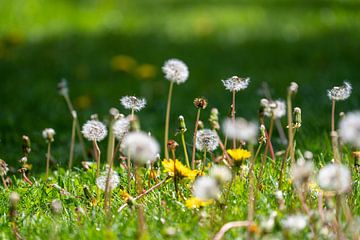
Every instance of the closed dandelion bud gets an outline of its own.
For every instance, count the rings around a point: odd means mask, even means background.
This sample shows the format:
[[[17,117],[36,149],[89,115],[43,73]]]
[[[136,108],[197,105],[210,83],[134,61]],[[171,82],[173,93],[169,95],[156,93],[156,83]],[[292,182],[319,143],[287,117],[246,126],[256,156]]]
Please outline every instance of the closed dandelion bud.
[[[205,109],[207,106],[207,100],[204,98],[195,98],[194,102],[194,106],[199,109]]]
[[[265,125],[261,124],[260,129],[260,137],[259,142],[266,143],[266,130]]]
[[[295,82],[291,82],[289,89],[289,92],[292,94],[296,94],[298,90],[298,84]]]
[[[176,149],[179,145],[176,141],[171,139],[171,140],[168,141],[167,145],[170,150],[175,151]]]
[[[58,199],[54,199],[51,203],[51,209],[54,215],[55,214],[61,214],[61,213],[63,209],[63,207],[61,201]]]
[[[120,116],[119,110],[116,108],[111,108],[109,111],[109,112],[113,119],[118,119]]]
[[[24,155],[27,156],[31,151],[31,145],[30,138],[28,136],[24,135],[22,137],[23,142],[22,149]]]
[[[26,164],[28,160],[26,156],[25,156],[23,157],[18,161],[23,165]]]
[[[181,133],[185,133],[187,130],[184,118],[181,114],[178,118],[178,122],[179,126],[178,131]]]
[[[211,129],[213,130],[217,130],[220,129],[219,120],[218,115],[219,113],[217,108],[212,108],[211,111],[209,121],[211,125]]]
[[[57,86],[59,94],[63,96],[67,96],[69,91],[68,86],[66,79],[62,79],[58,84]]]
[[[295,127],[301,127],[302,122],[301,109],[299,107],[295,107],[297,108],[294,108],[294,110],[295,120],[294,118]]]
[[[198,122],[198,130],[204,129],[204,124],[200,119]]]
[[[90,117],[91,120],[95,120],[98,121],[99,120],[98,115],[99,114],[92,114]]]
[[[11,192],[9,198],[10,205],[12,208],[16,208],[17,205],[20,200],[20,196],[19,194],[15,192]]]

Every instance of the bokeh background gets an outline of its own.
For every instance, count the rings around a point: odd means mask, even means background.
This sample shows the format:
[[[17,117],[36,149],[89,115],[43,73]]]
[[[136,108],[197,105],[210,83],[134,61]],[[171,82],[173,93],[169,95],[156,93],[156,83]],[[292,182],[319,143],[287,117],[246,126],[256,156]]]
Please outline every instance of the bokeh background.
[[[67,160],[70,139],[71,119],[63,99],[57,92],[57,83],[63,78],[67,78],[70,88],[70,93],[82,124],[95,112],[102,119],[106,118],[110,107],[116,107],[126,114],[118,102],[122,95],[135,95],[144,97],[149,101],[146,109],[139,113],[142,128],[153,133],[161,143],[168,84],[163,78],[161,67],[166,59],[175,57],[184,60],[190,68],[190,77],[187,83],[175,87],[173,105],[171,134],[175,133],[177,115],[183,114],[188,123],[189,132],[188,139],[190,145],[192,125],[195,118],[195,111],[192,102],[195,97],[204,96],[209,99],[209,106],[203,117],[205,123],[211,106],[219,108],[222,118],[227,115],[230,105],[230,93],[225,91],[220,80],[235,75],[251,78],[251,86],[237,95],[237,115],[256,120],[259,102],[263,95],[261,88],[263,82],[267,82],[273,98],[284,98],[290,81],[298,81],[300,88],[294,104],[303,108],[304,125],[298,138],[304,147],[319,153],[329,144],[328,137],[330,114],[330,103],[325,91],[347,79],[353,84],[354,92],[348,101],[338,104],[339,112],[360,109],[360,72],[360,2],[355,0],[322,1],[318,0],[287,1],[271,0],[211,0],[207,1],[193,0],[98,0],[59,0],[55,1],[39,0],[0,0],[0,157],[14,166],[18,165],[17,161],[21,156],[21,136],[26,133],[32,140],[32,152],[28,160],[36,165],[35,172],[44,169],[46,145],[40,134],[45,127],[53,127],[57,133],[54,145],[54,158],[63,166]]]

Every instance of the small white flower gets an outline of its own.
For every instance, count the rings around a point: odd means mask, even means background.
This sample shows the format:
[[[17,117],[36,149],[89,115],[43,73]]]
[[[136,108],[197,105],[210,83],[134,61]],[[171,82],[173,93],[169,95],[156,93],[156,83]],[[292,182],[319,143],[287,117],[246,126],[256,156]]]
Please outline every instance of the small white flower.
[[[314,156],[312,152],[310,151],[305,151],[304,154],[304,158],[309,161],[312,161]]]
[[[217,134],[213,131],[209,129],[204,129],[197,131],[196,138],[196,148],[200,151],[208,151],[212,152],[213,151],[217,148],[219,144],[219,140]]]
[[[283,200],[283,194],[281,190],[277,190],[274,195],[276,196],[274,197],[278,200]]]
[[[127,134],[130,128],[130,123],[129,119],[124,117],[125,118],[121,118],[116,121],[113,126],[113,131],[116,138],[120,141],[122,140],[125,135],[126,134]]]
[[[183,61],[176,59],[168,59],[164,64],[162,68],[163,73],[165,74],[165,78],[170,81],[172,82],[176,82],[178,84],[184,83],[188,78],[189,76],[189,71],[187,66]]]
[[[344,80],[344,85],[340,86],[336,86],[334,87],[330,90],[328,90],[328,97],[331,99],[329,100],[341,101],[345,100],[350,97],[352,91],[352,87],[351,84],[345,81]]]
[[[329,191],[333,191],[339,194],[345,193],[349,191],[351,188],[351,175],[349,170],[346,166],[339,164],[329,164],[321,169],[319,172],[318,179],[319,186],[324,190]]]
[[[313,167],[313,163],[309,161],[306,161],[302,158],[298,160],[291,169],[291,174],[293,182],[296,187],[298,187],[304,183],[308,181],[312,174],[314,170]]]
[[[203,200],[218,199],[220,196],[221,192],[216,180],[214,178],[207,176],[200,176],[202,177],[198,177],[194,183],[193,188],[193,195],[197,198]]]
[[[135,111],[139,111],[145,107],[146,103],[146,99],[142,98],[138,98],[134,96],[125,96],[120,99],[120,101],[121,103],[125,109],[130,109]]]
[[[306,227],[307,223],[307,217],[303,215],[297,214],[299,215],[291,215],[287,217],[281,222],[283,227],[291,231],[296,232],[303,230]]]
[[[228,90],[232,92],[235,91],[239,91],[247,88],[250,82],[250,78],[241,78],[237,76],[232,76],[232,77],[226,80],[222,80],[224,87],[225,85],[226,90]]]
[[[236,118],[234,123],[231,118],[229,118],[223,121],[223,131],[225,135],[232,139],[242,140],[244,141],[255,142],[259,128],[258,128],[257,124],[248,121],[242,118]]]
[[[274,101],[270,101],[266,99],[262,99],[261,102],[261,104],[264,108],[264,112],[265,116],[270,117],[274,116],[274,118],[280,118],[286,115],[286,105],[284,101],[279,99],[279,100]]]
[[[221,184],[223,184],[231,180],[232,176],[232,174],[229,168],[225,166],[217,165],[213,165],[210,170],[209,175],[211,177],[215,179]]]
[[[113,190],[119,185],[120,181],[120,180],[119,176],[116,171],[112,170],[111,169],[109,180],[109,190],[111,191]],[[108,173],[108,169],[102,173],[96,180],[96,184],[100,190],[104,191],[106,190],[106,184]]]
[[[83,125],[82,129],[82,133],[86,139],[87,139],[90,141],[102,141],[107,135],[107,130],[105,125],[101,122],[97,120],[89,120]]]
[[[55,130],[51,128],[46,128],[42,131],[42,135],[45,140],[49,142],[53,142],[54,140]]]
[[[339,128],[339,134],[342,140],[343,141],[352,145],[359,148],[360,146],[360,111],[355,111],[357,112],[351,112],[345,115],[345,117],[340,121]]]
[[[147,134],[143,132],[130,132],[125,136],[121,145],[121,149],[124,151],[125,155],[131,158],[136,164],[143,165],[149,162],[153,162],[156,158],[159,151],[159,145],[155,139]]]

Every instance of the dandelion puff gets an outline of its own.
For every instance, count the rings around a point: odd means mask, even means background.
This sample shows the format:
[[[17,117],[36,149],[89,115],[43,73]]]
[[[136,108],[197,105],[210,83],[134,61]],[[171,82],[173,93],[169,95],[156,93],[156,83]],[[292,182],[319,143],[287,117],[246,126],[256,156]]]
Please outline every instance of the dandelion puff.
[[[284,100],[279,99],[275,101],[270,101],[266,99],[262,99],[261,102],[261,104],[264,108],[264,112],[265,116],[269,117],[280,118],[286,115],[286,105]]]
[[[219,140],[217,134],[213,131],[209,129],[201,129],[203,130],[199,130],[196,135],[196,148],[200,151],[208,151],[212,152],[213,151],[217,148],[219,144]]]
[[[319,186],[324,190],[329,191],[333,191],[339,194],[345,193],[349,191],[351,187],[351,175],[349,170],[346,166],[339,164],[329,164],[321,169],[319,172],[318,179]]]
[[[223,184],[230,181],[232,177],[232,174],[229,168],[225,166],[217,165],[213,165],[210,170],[209,175],[211,177],[215,179],[221,184]]]
[[[339,134],[343,142],[348,143],[354,146],[359,148],[360,146],[360,111],[356,111],[358,112],[351,112],[345,115],[340,122],[339,127]]]
[[[164,64],[162,68],[163,73],[165,74],[165,78],[170,81],[172,82],[176,82],[178,84],[184,83],[188,78],[189,76],[189,71],[187,66],[183,61],[176,59],[168,59]]]
[[[120,101],[121,103],[125,109],[130,109],[135,111],[139,111],[145,107],[146,103],[146,99],[144,98],[138,98],[134,96],[125,96],[120,99]]]
[[[42,135],[45,140],[49,142],[53,142],[54,140],[55,130],[51,128],[46,128],[42,131]]]
[[[143,132],[133,132],[126,134],[121,145],[122,151],[128,156],[136,163],[140,165],[143,165],[149,162],[155,161],[159,152],[159,144],[154,138]]]
[[[304,215],[298,214],[296,215],[291,215],[287,217],[283,220],[281,222],[283,227],[288,230],[295,232],[297,232],[303,230],[307,225],[307,221],[308,223],[307,217]]]
[[[259,129],[257,125],[253,122],[249,122],[246,120],[242,118],[236,118],[234,123],[231,118],[228,118],[224,120],[223,125],[223,131],[225,135],[232,139],[254,142],[256,141],[257,134]]]
[[[120,179],[118,174],[116,171],[112,170],[111,169],[109,181],[109,185],[108,186],[110,191],[114,190],[119,184],[120,183]],[[96,180],[96,184],[100,190],[104,191],[106,190],[106,183],[108,174],[108,170],[105,170]]]
[[[303,159],[299,159],[294,165],[291,169],[291,174],[294,185],[297,187],[301,186],[301,185],[309,180],[314,170],[313,167],[313,163],[310,161],[306,161]]]
[[[232,91],[230,92],[236,91],[236,92],[247,88],[250,82],[250,78],[241,78],[237,76],[232,76],[231,78],[224,80],[222,80],[223,84],[227,90]]]
[[[193,195],[197,198],[201,200],[205,200],[218,199],[220,196],[221,192],[216,180],[214,178],[207,176],[200,176],[202,177],[198,177],[194,183],[193,188]]]
[[[121,118],[114,123],[113,127],[113,131],[115,136],[119,141],[122,140],[125,135],[126,134],[127,134],[130,128],[130,122],[128,118]]]
[[[52,199],[51,205],[51,209],[54,214],[59,214],[61,213],[63,209],[62,202],[58,199],[54,199],[53,201]]]
[[[101,122],[97,120],[89,120],[83,125],[82,129],[82,133],[86,139],[87,139],[90,141],[96,141],[98,142],[103,140],[107,135],[107,130],[105,125]]]
[[[348,99],[350,96],[352,91],[352,87],[350,83],[345,81],[344,80],[344,85],[340,86],[336,86],[334,87],[330,90],[328,90],[328,97],[331,99],[329,100],[342,101]]]

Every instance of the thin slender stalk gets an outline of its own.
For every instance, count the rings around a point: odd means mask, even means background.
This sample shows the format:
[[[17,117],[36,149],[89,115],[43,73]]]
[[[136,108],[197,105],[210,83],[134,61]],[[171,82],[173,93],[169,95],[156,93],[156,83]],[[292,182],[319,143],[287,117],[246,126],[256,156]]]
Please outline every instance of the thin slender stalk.
[[[115,139],[112,129],[113,121],[112,121],[110,125],[110,131],[109,138],[108,155],[107,154],[108,159],[107,159],[109,167],[107,175],[106,183],[105,188],[105,200],[104,209],[108,214],[111,207],[111,196],[110,181],[113,164],[114,147]]]
[[[293,142],[294,142],[293,133],[293,126],[292,107],[292,98],[291,100],[292,95],[290,91],[288,92],[287,103],[287,109],[288,127],[288,137],[289,141],[288,145],[290,153],[291,163],[294,164],[295,162],[295,154]]]
[[[130,193],[131,189],[131,158],[130,154],[127,158],[127,172],[128,188],[128,193]]]
[[[1,178],[5,189],[7,189],[8,188],[5,180],[3,175],[1,175]]]
[[[171,149],[173,162],[174,164],[173,163],[174,171],[174,178],[173,176],[174,182],[174,186],[175,190],[176,198],[178,198],[178,194],[179,190],[178,192],[177,177],[176,161],[176,159],[175,150],[173,149]]]
[[[96,140],[93,140],[93,143],[94,155],[97,166],[96,173],[96,177],[99,177],[100,169],[100,155],[101,153],[97,143]]]
[[[169,131],[170,112],[171,108],[171,101],[173,88],[174,82],[171,82],[169,88],[167,103],[166,116],[165,122],[165,126],[164,147],[165,159],[169,159],[169,155],[167,147]]]
[[[206,171],[205,170],[206,164],[207,151],[205,148],[203,156],[203,161],[202,172]]]
[[[198,128],[198,123],[200,118],[201,108],[198,108],[197,112],[195,125],[194,132],[193,140],[192,157],[192,169],[196,168],[195,167],[195,161],[196,145],[196,136]]]
[[[143,239],[143,237],[147,235],[146,230],[146,222],[144,214],[144,208],[142,204],[138,204],[137,210],[138,216],[138,239]],[[140,174],[140,170],[139,166],[135,166],[135,181],[137,193],[139,196],[143,191],[143,189],[142,182]]]
[[[232,93],[232,99],[231,112],[231,116],[233,125],[235,125],[235,100],[236,92],[235,89]],[[233,142],[233,149],[236,149],[236,140],[234,137]]]
[[[254,218],[255,212],[255,178],[254,173],[255,157],[253,154],[253,146],[254,145],[250,144],[249,148],[252,153],[249,172],[249,186],[248,205],[248,216],[247,218],[248,222],[252,222]],[[252,239],[251,233],[248,228],[248,239]]]
[[[288,146],[285,153],[281,164],[279,177],[278,188],[281,189],[282,183],[282,179],[283,177],[285,171],[286,173],[286,160],[288,159],[288,155],[290,151],[290,146]],[[294,132],[293,138],[295,138],[296,133],[296,129]],[[290,143],[290,140],[289,141]]]
[[[233,228],[240,227],[250,227],[253,223],[254,222],[246,221],[238,221],[234,222],[229,222],[222,226],[222,227],[218,233],[214,236],[213,240],[221,240],[227,231],[228,231]]]
[[[113,130],[113,125],[115,120],[113,118],[109,126],[109,136],[107,150],[107,164],[112,165],[113,160],[114,156],[114,152],[115,138]]]
[[[74,154],[75,143],[76,127],[76,118],[73,118],[72,128],[71,137],[70,151],[69,156],[69,161],[68,166],[69,170],[71,170],[73,162]]]
[[[185,139],[185,135],[184,132],[181,132],[181,139],[183,147],[185,159],[186,161],[187,167],[190,168],[190,164],[188,155],[187,150]]]
[[[332,108],[331,123],[331,130],[332,132],[335,131],[335,108],[336,102],[333,98],[332,103]]]
[[[51,141],[48,141],[47,155],[46,162],[46,179],[48,179],[49,171],[50,158],[51,154]]]

